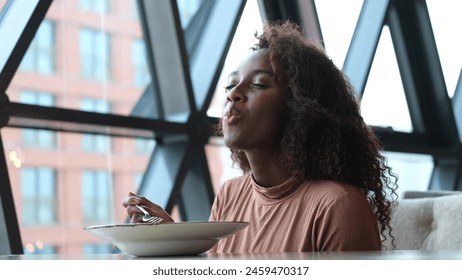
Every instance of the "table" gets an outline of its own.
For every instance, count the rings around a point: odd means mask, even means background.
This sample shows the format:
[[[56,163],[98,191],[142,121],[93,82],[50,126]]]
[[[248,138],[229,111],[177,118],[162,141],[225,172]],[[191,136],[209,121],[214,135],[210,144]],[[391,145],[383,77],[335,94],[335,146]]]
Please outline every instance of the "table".
[[[193,256],[147,257],[136,257],[125,254],[94,254],[88,255],[78,254],[22,255],[6,255],[0,256],[0,278],[10,275],[15,275],[17,279],[35,279],[39,275],[47,275],[48,280],[64,279],[70,276],[77,279],[92,276],[87,279],[162,279],[168,275],[169,279],[250,279],[254,280],[265,279],[275,279],[279,280],[292,279],[347,279],[364,280],[397,278],[408,278],[422,280],[431,280],[442,278],[442,272],[446,275],[459,275],[462,262],[462,250],[417,251],[405,250],[395,250],[378,252],[314,252],[292,253],[236,254],[224,254],[210,255],[204,254]],[[371,275],[382,275],[387,278],[371,278]],[[227,278],[218,275],[228,275]],[[228,273],[218,274],[219,271]],[[196,278],[190,278],[192,274]]]
[[[197,260],[462,260],[462,250],[437,250],[433,251],[429,250],[385,250],[387,251],[363,252],[299,252],[277,253],[245,254],[205,254],[190,256],[173,256],[151,257],[136,257],[125,254],[66,254],[22,255],[0,255],[0,261],[3,260],[127,260],[166,259]]]

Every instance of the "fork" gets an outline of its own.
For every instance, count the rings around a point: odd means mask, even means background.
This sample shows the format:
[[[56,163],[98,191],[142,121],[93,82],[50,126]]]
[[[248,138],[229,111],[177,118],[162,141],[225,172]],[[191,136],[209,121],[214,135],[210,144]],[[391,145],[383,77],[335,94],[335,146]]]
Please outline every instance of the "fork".
[[[143,207],[139,205],[134,205],[145,214],[144,215],[142,218],[142,221],[147,223],[156,224],[160,224],[163,220],[162,218],[154,216],[151,216]]]

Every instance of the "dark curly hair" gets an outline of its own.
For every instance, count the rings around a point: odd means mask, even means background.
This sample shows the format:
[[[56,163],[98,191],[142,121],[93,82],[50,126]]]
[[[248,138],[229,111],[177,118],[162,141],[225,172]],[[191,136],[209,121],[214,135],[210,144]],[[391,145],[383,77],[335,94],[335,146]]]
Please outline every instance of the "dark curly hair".
[[[269,52],[270,61],[276,77],[282,80],[285,85],[285,125],[280,143],[282,152],[281,161],[290,174],[306,180],[324,179],[353,185],[361,189],[366,196],[379,223],[383,243],[390,235],[393,241],[390,225],[391,206],[396,197],[397,177],[387,165],[387,160],[381,153],[381,145],[371,128],[366,125],[360,113],[360,108],[355,96],[355,91],[342,71],[338,69],[320,46],[307,40],[298,26],[290,21],[265,23],[262,35],[255,33],[258,43],[251,49],[256,50],[264,49]],[[231,149],[231,159],[245,172],[250,172],[250,165],[243,151]]]

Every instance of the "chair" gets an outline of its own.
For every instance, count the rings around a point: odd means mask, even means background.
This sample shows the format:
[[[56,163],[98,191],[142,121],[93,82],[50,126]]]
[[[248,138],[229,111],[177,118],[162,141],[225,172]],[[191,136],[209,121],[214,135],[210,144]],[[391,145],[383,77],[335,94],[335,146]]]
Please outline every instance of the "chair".
[[[441,190],[443,191],[407,191],[403,192],[402,197],[402,199],[408,199],[421,198],[438,197],[442,196],[458,194],[462,194],[462,191],[445,191]]]
[[[385,243],[385,249],[412,250],[431,250],[454,249],[462,249],[462,192],[453,192],[445,191],[443,192],[412,192],[404,193],[402,198],[393,206],[391,220],[392,234],[395,238],[395,247],[393,248],[389,238]]]

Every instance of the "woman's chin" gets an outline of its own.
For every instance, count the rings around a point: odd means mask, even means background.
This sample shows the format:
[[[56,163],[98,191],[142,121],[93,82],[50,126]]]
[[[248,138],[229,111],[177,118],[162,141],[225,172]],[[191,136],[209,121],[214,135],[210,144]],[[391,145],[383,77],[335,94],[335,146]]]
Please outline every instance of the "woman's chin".
[[[242,147],[241,143],[243,142],[236,137],[224,137],[224,142],[225,146],[226,146],[231,149],[241,149]]]

